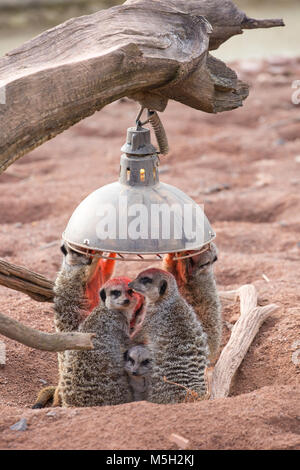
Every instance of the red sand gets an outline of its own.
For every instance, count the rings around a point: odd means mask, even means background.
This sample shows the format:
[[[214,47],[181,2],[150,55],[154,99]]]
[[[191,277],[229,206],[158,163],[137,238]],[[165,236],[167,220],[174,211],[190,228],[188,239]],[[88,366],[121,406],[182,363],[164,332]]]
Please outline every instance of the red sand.
[[[300,449],[300,393],[299,384],[300,356],[296,352],[300,347],[300,294],[298,283],[300,276],[300,161],[300,143],[299,106],[294,105],[291,100],[293,80],[300,79],[300,59],[294,59],[275,66],[266,62],[257,64],[256,71],[246,72],[247,64],[235,64],[243,78],[252,84],[250,96],[242,109],[218,115],[208,115],[172,102],[162,117],[168,134],[171,150],[170,155],[161,158],[161,180],[176,186],[204,205],[205,210],[216,232],[220,256],[215,268],[219,289],[233,289],[245,283],[254,283],[265,302],[278,304],[281,308],[265,322],[250,348],[234,380],[229,398],[215,401],[165,406],[141,402],[112,407],[81,409],[53,409],[55,416],[46,416],[50,409],[30,410],[43,380],[52,385],[57,383],[57,362],[55,354],[33,350],[2,337],[7,347],[7,365],[0,370],[0,449],[177,449],[169,439],[171,433],[175,432],[190,440],[190,449]],[[132,125],[138,109],[136,104],[127,99],[113,104],[24,157],[9,168],[0,178],[0,257],[32,269],[54,279],[61,260],[59,249],[60,237],[72,212],[81,200],[96,188],[117,179],[121,146],[124,142],[127,127]],[[38,303],[19,293],[0,287],[1,312],[40,330],[53,332],[53,316],[51,305]],[[119,264],[116,273],[135,275],[145,264]],[[235,322],[240,308],[235,304],[224,308],[223,316],[226,321]],[[28,429],[23,432],[11,431],[9,427],[22,417],[28,418]],[[229,184],[229,189],[211,193],[206,190],[221,184]],[[224,326],[224,345],[229,337],[229,330]]]

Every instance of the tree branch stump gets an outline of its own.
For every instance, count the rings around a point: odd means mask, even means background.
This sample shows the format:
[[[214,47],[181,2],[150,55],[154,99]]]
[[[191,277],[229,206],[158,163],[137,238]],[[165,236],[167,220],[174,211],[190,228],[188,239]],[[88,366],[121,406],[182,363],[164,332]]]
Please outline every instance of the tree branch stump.
[[[240,299],[240,309],[241,313],[239,318],[233,327],[231,332],[231,336],[228,342],[222,351],[220,356],[215,366],[212,374],[211,395],[211,399],[222,398],[227,397],[229,393],[232,380],[247,352],[260,327],[270,314],[274,312],[279,308],[277,304],[272,304],[261,307],[256,306],[258,297],[257,292],[254,286],[250,284],[242,286],[236,291],[228,292],[227,299],[238,295]]]
[[[80,333],[76,332],[72,333],[55,333],[51,334],[42,332],[29,327],[19,322],[0,313],[0,334],[10,338],[32,348],[54,352],[61,352],[67,350],[90,350],[94,348],[92,340],[95,334],[89,333]]]

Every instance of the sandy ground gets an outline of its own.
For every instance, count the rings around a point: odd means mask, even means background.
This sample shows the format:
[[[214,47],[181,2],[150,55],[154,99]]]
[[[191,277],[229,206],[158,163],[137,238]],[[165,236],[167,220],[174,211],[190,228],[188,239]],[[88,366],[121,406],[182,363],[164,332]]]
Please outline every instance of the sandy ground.
[[[300,79],[300,59],[284,60],[274,59],[270,62],[246,62],[235,64],[242,78],[251,83],[251,93],[243,108],[216,116],[205,114],[172,102],[162,117],[169,137],[171,153],[161,159],[161,180],[177,186],[204,206],[211,223],[216,231],[220,257],[215,270],[219,289],[233,289],[245,283],[254,283],[265,302],[277,303],[280,307],[264,324],[256,337],[233,382],[229,398],[216,401],[164,406],[141,402],[112,407],[81,409],[59,409],[31,410],[37,391],[46,384],[57,384],[57,360],[55,354],[33,350],[4,338],[7,349],[7,365],[0,370],[0,449],[175,449],[169,438],[173,431],[190,440],[190,449],[291,449],[300,448],[300,395],[299,382],[300,360],[300,293],[298,284],[300,276],[300,107],[291,102],[293,80]],[[0,178],[0,258],[23,265],[54,279],[61,260],[59,249],[60,237],[72,212],[81,200],[97,188],[118,178],[120,148],[124,141],[127,127],[133,125],[138,106],[128,99],[113,104],[24,157],[9,168]],[[2,312],[37,329],[50,332],[54,330],[51,305],[38,303],[19,293],[0,287],[0,307]],[[238,316],[238,304],[223,307],[223,319],[234,324]],[[117,273],[135,275],[144,265],[118,263]],[[9,427],[22,418],[27,418],[27,431],[12,431]],[[231,334],[224,324],[223,345]],[[216,191],[224,185],[227,189]]]

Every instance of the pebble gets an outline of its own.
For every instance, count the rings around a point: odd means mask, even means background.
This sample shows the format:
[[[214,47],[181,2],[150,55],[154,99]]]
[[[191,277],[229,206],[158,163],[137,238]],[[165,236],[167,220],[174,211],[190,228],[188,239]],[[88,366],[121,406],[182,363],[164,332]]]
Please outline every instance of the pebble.
[[[204,190],[204,194],[210,194],[219,192],[223,190],[228,190],[230,189],[230,185],[228,184],[218,184]]]
[[[57,413],[54,411],[50,411],[46,413],[46,416],[53,417],[55,417]]]
[[[300,155],[298,155],[295,157],[295,161],[298,163],[300,163]]]
[[[26,418],[20,418],[22,419],[14,424],[15,425],[10,426],[10,429],[14,431],[25,431],[27,428],[27,422]]]
[[[279,146],[285,145],[286,141],[282,138],[280,138],[274,143]]]
[[[159,173],[161,174],[168,173],[170,170],[170,165],[164,164],[166,165],[163,165],[159,166]]]
[[[43,379],[38,379],[39,381],[40,382],[45,385],[47,384],[47,381]]]
[[[288,225],[288,223],[286,221],[282,220],[283,221],[279,221],[278,224],[283,227],[287,227]]]

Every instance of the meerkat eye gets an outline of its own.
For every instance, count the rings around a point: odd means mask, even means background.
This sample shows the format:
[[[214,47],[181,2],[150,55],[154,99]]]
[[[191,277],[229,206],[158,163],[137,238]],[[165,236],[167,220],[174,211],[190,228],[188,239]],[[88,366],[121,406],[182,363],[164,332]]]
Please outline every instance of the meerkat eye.
[[[148,365],[150,362],[150,360],[148,359],[145,360],[140,363],[144,366]]]
[[[121,295],[121,291],[119,290],[112,290],[110,293],[110,295],[116,298],[117,298]]]
[[[199,267],[202,268],[203,268],[210,265],[210,262],[208,262],[203,264]]]
[[[129,360],[133,365],[135,361],[134,360],[132,357],[129,357]]]
[[[140,279],[140,282],[145,285],[149,283],[152,283],[152,279],[148,277],[144,277]]]
[[[132,296],[133,294],[133,290],[131,289],[130,288],[127,292],[129,296]]]

